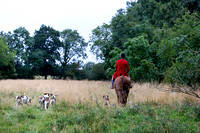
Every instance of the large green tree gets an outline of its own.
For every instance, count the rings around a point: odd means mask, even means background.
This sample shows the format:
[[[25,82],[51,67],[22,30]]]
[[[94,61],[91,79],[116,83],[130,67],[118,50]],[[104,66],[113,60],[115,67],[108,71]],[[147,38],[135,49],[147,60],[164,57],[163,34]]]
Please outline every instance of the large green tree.
[[[31,52],[29,57],[32,69],[35,74],[38,74],[46,77],[44,78],[47,79],[47,75],[56,75],[56,71],[55,71],[58,64],[56,62],[60,60],[60,56],[59,49],[61,46],[60,37],[60,33],[51,27],[50,26],[42,25],[38,31],[35,31],[34,38],[34,45],[30,47]]]
[[[15,54],[9,50],[7,43],[6,45],[6,40],[4,38],[0,37],[0,79],[15,78],[16,74],[15,76],[15,71],[14,64]]]
[[[83,67],[83,71],[85,75],[86,78],[90,80],[105,80],[106,78],[106,71],[104,69],[104,63],[99,63],[95,64],[94,62],[90,62],[86,63]]]
[[[98,27],[92,30],[92,35],[90,37],[90,42],[89,40],[91,47],[91,51],[95,54],[97,59],[99,59],[104,60],[107,55],[109,54],[109,49],[108,51],[110,44],[111,46],[111,29],[110,25],[104,23],[102,26],[98,26]]]
[[[187,13],[187,14],[177,20],[170,34],[171,34],[171,38],[169,40],[163,39],[160,46],[159,45],[158,54],[162,59],[165,59],[168,63],[168,67],[166,67],[167,69],[165,73],[165,80],[174,83],[184,84],[189,86],[195,89],[200,83],[199,81],[200,77],[200,51],[200,31],[200,25],[199,16],[195,13],[196,14],[191,14]]]
[[[86,51],[87,44],[88,45],[83,38],[79,34],[76,30],[66,29],[61,32],[61,36],[62,44],[60,51],[61,55],[60,62],[62,65],[62,77],[65,78],[67,76],[65,71],[68,71],[69,66],[71,66],[70,64],[75,62],[76,63],[81,62],[79,61],[82,57],[84,60],[87,56]]]
[[[92,47],[101,51],[96,51],[93,49],[94,53],[102,53],[105,48],[109,54],[102,54],[105,62],[104,66],[107,70],[107,74],[110,78],[115,70],[115,63],[119,58],[122,52],[126,53],[131,69],[130,74],[133,80],[138,81],[162,81],[162,80],[173,83],[178,83],[193,86],[199,83],[199,41],[199,17],[200,5],[198,0],[140,0],[136,1],[127,2],[127,8],[118,10],[116,15],[111,19],[111,23],[109,25],[110,34],[109,43],[106,43],[97,38],[103,36],[105,32],[93,32],[92,38],[96,37],[93,41]],[[100,26],[92,31],[102,31]],[[99,43],[95,43],[96,39]]]
[[[29,47],[30,48],[33,44],[33,39],[34,38],[30,37],[30,33],[23,27],[19,27],[18,29],[14,30],[14,33],[12,35],[12,42],[10,44],[11,48],[12,47],[14,48],[11,50],[15,51],[16,54],[15,65],[16,70],[17,74],[17,78],[32,78],[30,66],[29,62],[28,57],[30,53]]]

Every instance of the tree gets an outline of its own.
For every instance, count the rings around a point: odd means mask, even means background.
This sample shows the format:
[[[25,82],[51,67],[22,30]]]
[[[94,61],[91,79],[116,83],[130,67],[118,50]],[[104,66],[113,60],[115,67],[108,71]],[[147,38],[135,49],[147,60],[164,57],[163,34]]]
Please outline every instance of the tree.
[[[107,79],[106,74],[106,72],[104,68],[104,63],[98,63],[96,64],[92,67],[91,72],[93,74],[93,78],[91,79],[96,80],[103,80]]]
[[[175,25],[173,28],[173,36],[169,41],[165,40],[161,41],[165,44],[159,47],[159,51],[161,58],[164,58],[169,61],[171,65],[168,66],[166,71],[165,74],[165,81],[173,83],[181,84],[182,85],[186,85],[190,87],[194,90],[196,90],[198,85],[200,85],[199,78],[200,80],[200,51],[199,53],[200,42],[199,37],[200,39],[200,31],[199,33],[200,26],[200,22],[198,18],[199,18],[197,14],[191,14],[191,15],[188,13],[181,18],[177,20]]]
[[[79,62],[74,62],[67,65],[66,67],[66,71],[64,71],[64,76],[70,78],[71,79],[75,79],[80,80],[85,78],[84,72],[80,69],[81,67],[81,62],[77,61]]]
[[[83,70],[85,74],[87,79],[92,80],[93,78],[93,73],[91,71],[95,64],[94,62],[90,62],[86,63],[83,67]]]
[[[170,26],[168,27],[173,27],[174,24],[176,19],[182,16],[186,10],[180,0],[164,0],[166,1],[160,0],[139,0],[136,2],[128,2],[128,6],[127,10],[129,15],[129,12],[132,16],[133,20],[137,21],[138,22],[143,23],[147,22],[152,25],[159,28],[162,28],[164,23],[165,23]]]
[[[117,47],[123,50],[124,49],[123,44],[124,43],[126,42],[128,37],[127,34],[128,33],[127,28],[128,28],[126,24],[127,22],[126,11],[123,9],[119,9],[117,14],[116,16],[112,18],[111,25],[112,37],[112,41],[113,47],[110,49],[114,49],[112,48]]]
[[[78,62],[78,60],[82,57],[84,60],[87,57],[86,52],[86,48],[88,44],[87,43],[86,44],[84,40],[79,34],[76,30],[66,29],[61,32],[61,36],[62,44],[61,55],[62,55],[60,59],[60,63],[62,64],[62,73],[63,78],[66,78],[66,75],[64,75],[65,71],[69,71],[67,69],[68,66],[66,65],[70,65],[71,62]]]
[[[89,79],[90,80],[105,80],[106,78],[106,71],[105,71],[103,66],[105,65],[103,63],[99,63],[95,64],[94,62],[88,62],[88,63],[84,65],[83,70],[83,71],[85,74],[85,78]]]
[[[196,13],[200,14],[200,8],[199,10],[200,6],[200,1],[198,0],[181,0],[182,4],[186,9],[187,7],[187,11],[188,9],[191,13],[198,12]]]
[[[14,53],[10,51],[7,44],[6,45],[6,40],[1,37],[0,38],[0,79],[15,78],[16,75],[15,74],[14,61],[15,57]]]
[[[57,62],[56,61],[60,60],[60,56],[59,49],[61,47],[61,43],[59,37],[60,37],[60,33],[51,27],[49,26],[42,25],[38,31],[35,31],[34,38],[34,45],[30,47],[31,52],[29,57],[31,64],[31,66],[33,69],[34,74],[38,74],[46,77],[44,78],[47,79],[47,75],[55,75],[55,67],[57,66]]]
[[[99,59],[104,60],[105,58],[109,53],[108,52],[108,48],[110,44],[111,46],[111,30],[110,25],[104,23],[102,26],[98,26],[98,27],[92,30],[92,35],[90,37],[90,42],[92,42],[91,47],[91,51],[95,54],[97,59]]]
[[[130,72],[133,80],[140,81],[157,81],[161,82],[166,76],[169,80],[169,75],[174,72],[175,69],[170,68],[174,65],[180,66],[179,71],[183,69],[182,64],[187,63],[194,67],[187,68],[188,72],[193,70],[191,69],[198,70],[191,73],[197,73],[197,74],[189,74],[191,75],[190,79],[195,78],[196,83],[199,76],[198,76],[198,72],[199,68],[194,64],[198,64],[198,58],[194,59],[194,57],[198,57],[198,53],[196,49],[199,49],[199,14],[199,2],[196,0],[139,0],[137,1],[127,2],[127,9],[122,9],[118,10],[116,15],[112,19],[109,25],[110,33],[109,43],[105,43],[101,39],[105,32],[101,32],[104,26],[95,28],[92,37],[94,37],[93,42],[97,41],[98,42],[91,45],[97,49],[96,52],[93,48],[93,52],[97,54],[102,53],[105,48],[109,54],[102,54],[105,62],[105,69],[107,69],[107,75],[111,76],[114,72],[115,61],[116,62],[119,55],[122,51],[126,53],[127,57],[131,67],[132,68]],[[193,12],[197,12],[195,13],[191,14]]]
[[[28,59],[28,55],[29,57],[30,52],[29,48],[33,45],[33,39],[34,38],[30,37],[30,33],[23,27],[19,27],[18,29],[14,30],[14,33],[12,35],[12,40],[10,44],[9,44],[13,49],[11,50],[15,51],[16,55],[15,62],[15,67],[17,74],[17,78],[32,78],[30,65]]]

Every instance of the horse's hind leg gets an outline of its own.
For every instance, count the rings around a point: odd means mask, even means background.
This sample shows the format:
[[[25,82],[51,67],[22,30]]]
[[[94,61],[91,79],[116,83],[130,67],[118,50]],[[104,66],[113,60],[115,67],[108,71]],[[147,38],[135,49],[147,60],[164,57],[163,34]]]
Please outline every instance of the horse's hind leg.
[[[122,104],[125,106],[127,102],[128,95],[129,91],[125,90],[123,90],[122,93]]]
[[[119,90],[117,93],[118,101],[118,105],[122,107],[124,106],[123,103],[123,99],[122,94]]]

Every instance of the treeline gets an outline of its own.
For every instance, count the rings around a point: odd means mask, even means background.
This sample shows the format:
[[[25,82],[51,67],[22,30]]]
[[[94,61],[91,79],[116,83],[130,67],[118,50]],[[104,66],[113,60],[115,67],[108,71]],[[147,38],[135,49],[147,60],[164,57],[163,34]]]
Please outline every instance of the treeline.
[[[115,70],[115,63],[120,58],[120,54],[124,52],[131,68],[130,75],[132,80],[136,82],[150,82],[154,81],[159,82],[165,82],[183,84],[190,86],[196,89],[200,82],[200,0],[139,0],[128,2],[126,9],[119,9],[114,17],[112,17],[110,23],[99,26],[92,30],[92,34],[88,43],[79,35],[77,31],[68,29],[61,32],[57,31],[51,27],[42,25],[39,30],[35,32],[33,37],[30,37],[29,32],[24,28],[18,28],[12,33],[7,33],[1,32],[0,45],[0,78],[32,78],[36,75],[41,75],[46,77],[49,75],[64,79],[68,77],[75,79],[96,79],[94,80],[110,79]],[[86,64],[82,64],[82,59],[86,58],[86,48],[89,43],[91,47],[91,51],[95,54],[97,58],[101,59],[105,62],[97,64],[90,62]]]
[[[23,78],[24,79],[32,79],[36,76],[45,76],[46,80],[48,75],[49,75],[55,78],[64,79],[68,78],[75,79],[84,79],[101,80],[105,78],[103,67],[101,67],[102,63],[97,64],[90,62],[84,65],[82,60],[87,57],[86,48],[88,44],[79,34],[76,30],[67,29],[60,32],[49,26],[42,25],[38,31],[36,30],[33,37],[31,37],[29,32],[23,27],[18,28],[12,32],[4,33],[3,30],[0,34],[0,79],[6,79],[10,78],[17,79]],[[102,74],[99,76],[99,72]]]
[[[196,89],[200,82],[200,9],[200,0],[138,0],[135,2],[127,2],[127,8],[118,10],[116,15],[112,18],[110,24],[104,24],[94,29],[90,41],[93,42],[91,49],[96,55],[99,58],[104,60],[105,62],[104,66],[107,71],[107,76],[111,77],[115,70],[115,63],[119,58],[121,53],[124,52],[127,56],[131,70],[130,75],[132,80],[138,82],[150,82],[154,81],[159,82],[169,82],[173,84],[177,83],[180,84],[184,84]]]

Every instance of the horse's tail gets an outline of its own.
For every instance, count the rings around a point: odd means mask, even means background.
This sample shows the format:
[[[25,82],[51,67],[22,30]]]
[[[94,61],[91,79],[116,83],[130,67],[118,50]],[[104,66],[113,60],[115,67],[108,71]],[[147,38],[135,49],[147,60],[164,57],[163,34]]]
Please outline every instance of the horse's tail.
[[[123,98],[121,102],[122,102],[123,106],[124,105],[127,103],[127,99],[129,91],[129,82],[128,82],[126,77],[122,75],[121,82],[122,80],[123,90],[121,93]]]
[[[123,85],[125,82],[125,78],[122,74],[121,77],[123,78],[121,78]]]
[[[126,88],[129,88],[130,85],[128,81],[127,82],[127,78],[123,75],[121,76],[122,78],[121,79],[123,86],[124,90]]]

